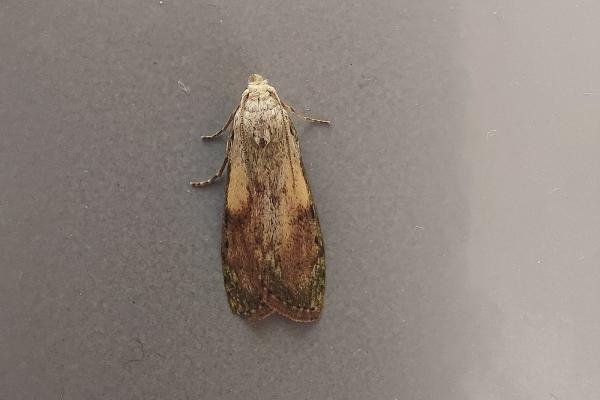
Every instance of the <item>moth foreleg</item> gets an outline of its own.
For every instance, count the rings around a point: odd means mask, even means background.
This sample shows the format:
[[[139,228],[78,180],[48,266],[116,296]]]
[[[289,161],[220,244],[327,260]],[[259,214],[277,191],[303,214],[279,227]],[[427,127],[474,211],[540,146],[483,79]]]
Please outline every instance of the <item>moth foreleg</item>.
[[[238,105],[234,111],[231,114],[228,120],[221,130],[211,135],[202,136],[201,138],[205,140],[208,140],[213,139],[217,137],[227,130],[227,129],[232,122],[236,113],[240,106]]]
[[[310,117],[307,116],[302,113],[295,110],[292,106],[282,102],[283,106],[289,111],[306,120],[319,123],[324,123],[329,124],[332,123],[328,120],[323,120]]]
[[[228,163],[229,159],[230,140],[228,141],[226,150],[226,154],[222,164],[220,168],[215,175],[208,179],[203,181],[191,181],[190,184],[193,187],[202,187],[207,186],[213,183],[222,176]]]
[[[208,179],[203,181],[191,181],[190,184],[193,187],[202,187],[207,186],[213,183],[222,176],[226,166],[228,162],[228,157],[226,157],[223,162],[219,170],[215,175]]]

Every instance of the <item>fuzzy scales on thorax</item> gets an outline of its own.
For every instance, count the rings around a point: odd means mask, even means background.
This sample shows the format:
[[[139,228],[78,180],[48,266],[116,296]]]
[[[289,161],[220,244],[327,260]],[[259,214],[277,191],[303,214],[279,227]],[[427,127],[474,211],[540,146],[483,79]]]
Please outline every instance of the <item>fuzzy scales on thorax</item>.
[[[234,121],[234,133],[240,139],[246,172],[256,186],[257,194],[269,196],[276,193],[281,196],[283,187],[287,179],[292,179],[292,186],[296,186],[296,172],[291,164],[300,157],[297,139],[293,133],[288,114],[274,88],[263,81],[259,84],[250,84],[243,94],[240,108],[236,114]],[[278,202],[273,197],[270,202]]]

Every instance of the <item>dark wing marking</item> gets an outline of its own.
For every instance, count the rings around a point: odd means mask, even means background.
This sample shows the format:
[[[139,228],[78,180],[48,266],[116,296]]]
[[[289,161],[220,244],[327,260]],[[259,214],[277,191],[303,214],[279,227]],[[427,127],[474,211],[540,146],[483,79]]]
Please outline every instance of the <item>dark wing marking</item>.
[[[261,300],[262,290],[259,278],[259,260],[255,250],[257,243],[260,239],[253,233],[254,227],[252,220],[252,196],[249,190],[249,179],[246,173],[242,151],[241,135],[237,132],[233,132],[231,139],[231,145],[229,157],[229,163],[225,193],[225,205],[221,249],[225,289],[230,307],[233,312],[243,317],[253,319],[263,319],[274,311]]]
[[[293,320],[301,322],[313,321],[319,317],[324,303],[325,277],[325,264],[323,240],[318,218],[302,162],[295,128],[286,114],[287,125],[286,140],[289,162],[281,164],[284,181],[282,199],[279,203],[277,227],[278,232],[273,256],[274,262],[265,265],[262,272],[263,301],[279,313]]]

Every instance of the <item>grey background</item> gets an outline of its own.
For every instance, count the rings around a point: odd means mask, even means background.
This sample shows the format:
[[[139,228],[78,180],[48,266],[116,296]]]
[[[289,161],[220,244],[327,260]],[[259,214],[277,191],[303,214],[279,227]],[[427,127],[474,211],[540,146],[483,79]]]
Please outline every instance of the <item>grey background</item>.
[[[600,399],[599,241],[600,237],[600,121],[600,3],[593,1],[306,1],[209,2],[201,1],[1,1],[0,13],[0,399]],[[289,103],[335,122],[330,128],[298,122],[304,158],[324,230],[328,263],[327,307],[319,324],[300,325],[275,317],[252,325],[230,314],[223,289],[219,253],[223,184],[192,192],[186,182],[211,176],[222,160],[225,142],[201,143],[199,136],[216,130],[227,119],[252,72],[265,74]],[[178,87],[178,79],[191,89],[188,96]]]

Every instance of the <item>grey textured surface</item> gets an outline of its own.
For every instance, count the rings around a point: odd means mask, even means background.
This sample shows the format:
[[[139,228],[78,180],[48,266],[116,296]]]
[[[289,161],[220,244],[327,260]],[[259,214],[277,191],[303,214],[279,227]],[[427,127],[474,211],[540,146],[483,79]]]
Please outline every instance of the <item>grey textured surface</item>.
[[[209,2],[199,1],[2,1],[0,13],[0,399],[590,399],[600,397],[599,241],[600,237],[599,129],[600,93],[599,3],[590,1],[379,1],[373,2],[309,1]],[[324,230],[328,265],[327,307],[319,324],[302,325],[275,318],[251,325],[229,313],[223,288],[219,252],[223,185],[192,192],[187,181],[210,176],[222,160],[225,142],[202,144],[198,135],[216,130],[228,118],[251,72],[265,74],[289,103],[335,122],[331,129],[298,122],[304,159]],[[188,96],[178,87],[178,79],[191,89]]]

